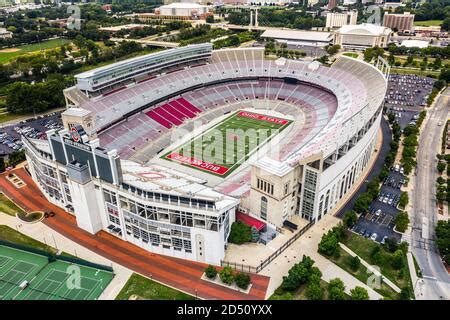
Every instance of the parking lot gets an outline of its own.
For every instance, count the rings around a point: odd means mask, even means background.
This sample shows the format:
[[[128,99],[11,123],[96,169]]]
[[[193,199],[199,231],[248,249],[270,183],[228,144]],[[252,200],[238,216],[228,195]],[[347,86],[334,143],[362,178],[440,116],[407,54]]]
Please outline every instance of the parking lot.
[[[392,167],[388,177],[384,180],[377,197],[371,204],[367,213],[361,215],[355,226],[351,230],[373,240],[379,242],[383,242],[383,239],[390,238],[394,238],[400,241],[401,235],[393,231],[395,224],[395,219],[399,211],[397,207],[400,197],[401,192],[400,188],[405,182],[403,174],[400,171],[400,166]]]
[[[62,125],[60,113],[54,113],[47,116],[41,116],[36,119],[33,118],[26,121],[23,121],[17,124],[3,127],[0,128],[0,154],[11,154],[12,152],[21,150],[23,146],[21,139],[21,135],[34,139],[46,139],[45,132],[51,129],[61,129]]]
[[[389,76],[388,87],[385,98],[385,105],[388,110],[392,108],[400,108],[411,111],[421,111],[422,108],[426,106],[426,100],[432,89],[435,81],[434,79],[410,74],[392,74]]]

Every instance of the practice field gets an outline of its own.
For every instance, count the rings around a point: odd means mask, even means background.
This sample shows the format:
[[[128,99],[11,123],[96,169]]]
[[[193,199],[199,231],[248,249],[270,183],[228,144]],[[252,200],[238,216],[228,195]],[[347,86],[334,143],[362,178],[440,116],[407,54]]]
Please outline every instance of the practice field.
[[[225,177],[229,175],[257,151],[262,146],[291,124],[291,120],[245,111],[237,111],[220,123],[192,139],[181,146],[171,151],[164,154],[161,158],[171,161],[177,162],[183,165],[221,177]]]
[[[49,262],[48,257],[11,248],[4,246],[0,246],[0,300],[94,300],[98,298],[113,278],[113,273],[103,270],[59,260]],[[19,286],[25,279],[29,282],[28,286],[22,291]]]
[[[64,44],[70,43],[70,40],[64,39],[52,39],[41,42],[27,45],[20,46],[15,48],[7,48],[0,51],[0,63],[6,63],[19,56],[28,53],[36,52],[38,51],[57,48]]]

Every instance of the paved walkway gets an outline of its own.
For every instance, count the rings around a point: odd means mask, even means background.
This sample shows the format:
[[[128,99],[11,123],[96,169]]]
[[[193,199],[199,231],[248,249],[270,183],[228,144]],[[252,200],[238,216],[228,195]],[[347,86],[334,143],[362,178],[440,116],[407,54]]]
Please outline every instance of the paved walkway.
[[[380,272],[371,265],[368,263],[354,252],[352,250],[342,243],[339,243],[341,248],[353,257],[357,255],[360,260],[362,265],[366,267],[368,271],[369,271],[374,274],[378,277],[382,277],[384,283],[385,283],[392,288],[395,292],[400,293],[401,289],[391,281],[380,273]]]
[[[0,175],[0,190],[17,204],[28,211],[54,211],[56,215],[43,221],[47,226],[84,247],[110,260],[145,276],[200,298],[209,299],[231,299],[235,300],[264,299],[270,278],[259,275],[251,274],[252,287],[248,295],[231,289],[225,288],[200,279],[207,264],[155,254],[117,238],[106,232],[100,231],[95,236],[77,227],[75,217],[47,201],[25,170],[15,168],[14,173],[27,183],[27,186],[17,189],[5,178],[5,174]]]

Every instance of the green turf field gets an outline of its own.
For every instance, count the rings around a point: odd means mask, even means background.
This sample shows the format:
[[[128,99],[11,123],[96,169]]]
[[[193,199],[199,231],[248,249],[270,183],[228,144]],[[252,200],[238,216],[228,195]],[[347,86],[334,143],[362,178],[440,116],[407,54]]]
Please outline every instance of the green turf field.
[[[36,52],[43,50],[52,49],[59,47],[70,42],[68,39],[53,39],[44,41],[37,43],[20,46],[11,49],[17,49],[17,51],[8,50],[8,48],[6,48],[0,52],[0,63],[6,63],[24,54]]]
[[[284,119],[246,111],[237,111],[220,123],[201,134],[195,137],[181,146],[166,153],[161,158],[167,160],[177,162],[183,165],[221,177],[226,177],[241,165],[263,145],[269,141],[280,132],[289,126],[292,121]]]
[[[113,273],[95,268],[76,264],[60,260],[50,262],[46,256],[36,254],[4,246],[0,246],[0,300],[94,300],[98,298],[113,278]],[[22,291],[19,286],[26,279],[30,284]]]

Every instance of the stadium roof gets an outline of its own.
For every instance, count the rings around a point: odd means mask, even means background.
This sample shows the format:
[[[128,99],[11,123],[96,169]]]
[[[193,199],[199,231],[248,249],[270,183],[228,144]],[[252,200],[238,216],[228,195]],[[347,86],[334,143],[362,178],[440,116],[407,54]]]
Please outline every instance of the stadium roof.
[[[387,35],[393,31],[389,28],[382,26],[372,24],[362,23],[364,24],[354,25],[345,25],[341,27],[338,31],[340,33],[356,34],[363,35],[372,35],[376,36],[383,35]]]
[[[198,3],[180,2],[176,2],[170,4],[161,6],[160,8],[171,8],[190,9],[195,9],[207,7],[208,6],[197,4]]]
[[[126,160],[121,160],[121,165],[123,173],[123,182],[146,191],[157,192],[179,196],[194,197],[215,202],[216,209],[220,210],[230,205],[235,205],[237,200],[215,191],[212,188],[205,186],[203,180],[177,171],[160,166],[154,165],[150,166],[142,165],[132,161]]]
[[[327,32],[303,31],[294,30],[274,29],[269,29],[264,32],[261,37],[294,40],[298,41],[319,42],[329,42],[331,39],[331,33]]]

